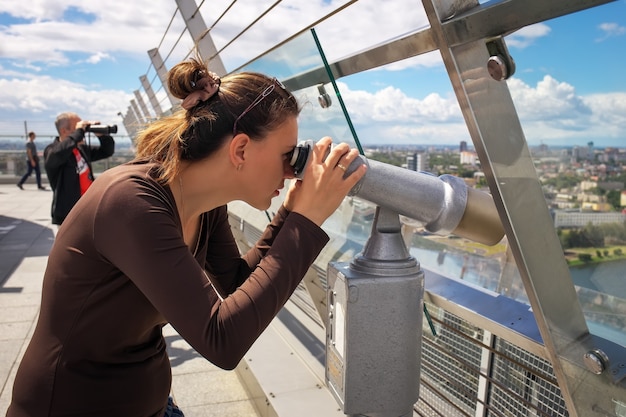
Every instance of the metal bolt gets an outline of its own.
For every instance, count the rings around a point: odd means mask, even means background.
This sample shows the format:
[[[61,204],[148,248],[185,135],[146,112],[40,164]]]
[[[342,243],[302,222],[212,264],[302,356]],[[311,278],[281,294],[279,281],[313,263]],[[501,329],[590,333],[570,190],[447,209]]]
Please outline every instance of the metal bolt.
[[[602,350],[598,349],[593,349],[584,354],[583,360],[585,365],[587,369],[595,374],[600,374],[607,368],[609,361],[608,357]]]
[[[499,55],[495,55],[490,57],[487,64],[487,68],[490,75],[493,79],[497,81],[501,81],[505,80],[508,76],[508,70],[503,58]]]
[[[319,92],[318,101],[319,105],[323,108],[327,108],[331,106],[332,104],[332,100],[330,96],[326,91],[325,87],[323,84],[319,84],[321,85],[318,85],[318,94]]]

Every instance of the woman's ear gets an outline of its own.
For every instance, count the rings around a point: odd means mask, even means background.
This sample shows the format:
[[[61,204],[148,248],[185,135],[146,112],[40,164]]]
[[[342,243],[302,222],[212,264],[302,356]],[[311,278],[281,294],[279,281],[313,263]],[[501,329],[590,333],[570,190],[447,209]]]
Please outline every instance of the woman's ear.
[[[230,141],[229,150],[229,155],[231,162],[237,169],[244,164],[247,154],[247,148],[250,143],[250,139],[248,135],[244,133],[239,133]]]

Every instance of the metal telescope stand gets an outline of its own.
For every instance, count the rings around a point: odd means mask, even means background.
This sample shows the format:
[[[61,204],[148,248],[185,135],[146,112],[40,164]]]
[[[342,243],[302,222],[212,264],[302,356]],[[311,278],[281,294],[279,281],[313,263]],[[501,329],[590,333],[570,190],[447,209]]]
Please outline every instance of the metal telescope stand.
[[[348,263],[329,263],[327,296],[329,317],[326,333],[326,383],[345,414],[352,416],[383,417],[408,417],[413,415],[413,405],[418,401],[422,334],[424,283],[424,274],[417,260],[410,255],[402,237],[399,215],[393,211],[379,206],[376,211],[371,234],[361,253]]]

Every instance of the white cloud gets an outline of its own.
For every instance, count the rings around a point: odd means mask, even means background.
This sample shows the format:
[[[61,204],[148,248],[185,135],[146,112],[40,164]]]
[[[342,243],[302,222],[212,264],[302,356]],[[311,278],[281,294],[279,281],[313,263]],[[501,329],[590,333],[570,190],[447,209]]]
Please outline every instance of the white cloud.
[[[433,122],[437,123],[456,122],[461,121],[461,114],[455,97],[443,98],[437,94],[430,94],[422,100],[407,96],[403,91],[395,87],[386,87],[372,94],[364,91],[351,91],[345,83],[339,82],[341,93],[352,118],[358,123],[363,121],[401,123],[412,123]]]
[[[527,26],[511,34],[506,37],[506,42],[509,47],[525,48],[533,44],[538,39],[549,35],[551,29],[546,23],[538,23]]]
[[[606,135],[623,141],[626,137],[626,92],[613,92],[615,93],[595,94],[582,98],[591,111],[591,116],[592,126],[603,131]]]
[[[540,141],[560,140],[575,141],[599,138],[606,140],[623,141],[626,136],[626,92],[607,93],[584,96],[578,95],[572,85],[557,80],[547,74],[536,86],[530,86],[519,79],[513,78],[508,81],[512,97],[528,141],[536,143]]]
[[[112,58],[109,54],[100,52],[97,52],[89,57],[86,61],[87,62],[91,64],[96,64],[100,62],[105,59],[112,59]]]
[[[117,115],[120,110],[126,108],[132,96],[121,91],[111,90],[94,90],[89,87],[66,80],[55,79],[45,76],[22,79],[14,78],[8,79],[0,77],[0,125],[5,134],[13,134],[21,132],[21,124],[25,121],[36,123],[42,134],[54,134],[54,128],[52,123],[57,114],[63,111],[74,111],[86,119],[99,120],[103,123],[114,124],[121,121]]]
[[[626,34],[626,27],[620,25],[616,23],[601,23],[598,27],[604,35],[596,40],[600,42],[612,37],[616,36],[620,36]]]
[[[145,55],[147,50],[153,48],[163,33],[176,7],[173,1],[162,2],[161,7],[155,7],[154,1],[142,0],[130,2],[108,2],[104,8],[100,2],[71,0],[41,0],[34,8],[27,2],[2,2],[0,10],[17,18],[28,19],[29,21],[0,26],[0,57],[25,62],[44,62],[48,65],[67,65],[71,63],[68,53],[82,53],[92,56],[97,53],[107,54],[125,52]],[[70,20],[65,14],[70,6],[87,16],[93,16],[91,20],[82,18]],[[174,27],[179,33],[183,30],[179,21]]]
[[[416,7],[405,0],[387,0],[383,3],[378,0],[360,0],[329,19],[317,25],[315,29],[329,61],[337,60],[355,52],[383,42],[419,28],[427,27],[428,22],[422,7]],[[347,2],[346,0],[334,1],[316,0],[312,1],[284,0],[274,10],[263,17],[261,21],[223,51],[222,57],[229,67],[237,67],[293,35]],[[218,49],[222,47],[237,35],[242,29],[252,22],[274,2],[238,1],[211,33]],[[222,7],[207,2],[201,10],[209,27],[226,6]]]
[[[550,76],[546,76],[533,87],[514,77],[507,82],[527,141],[532,144],[541,143],[576,144],[593,138],[617,141],[626,138],[626,93],[621,92],[584,96],[578,95],[572,85],[559,81]],[[338,82],[341,94],[361,141],[367,144],[391,143],[398,144],[456,144],[463,140],[471,140],[455,96],[443,97],[435,92],[421,99],[408,96],[400,88],[388,86],[373,93],[360,90],[353,90],[343,82]]]
[[[422,99],[411,97],[398,88],[390,86],[381,89],[373,93],[351,89],[342,81],[338,85],[350,116],[356,128],[360,140],[366,144],[379,144],[383,143],[396,144],[419,144],[436,143],[453,144],[468,138],[467,130],[463,121],[459,106],[455,97],[443,97],[435,93],[430,94]]]
[[[518,112],[521,118],[527,120],[554,119],[554,118],[575,120],[587,116],[591,113],[591,109],[585,104],[581,97],[577,96],[573,86],[564,82],[560,82],[547,74],[535,87],[531,87],[519,79],[513,78],[508,81],[513,99],[518,107]]]

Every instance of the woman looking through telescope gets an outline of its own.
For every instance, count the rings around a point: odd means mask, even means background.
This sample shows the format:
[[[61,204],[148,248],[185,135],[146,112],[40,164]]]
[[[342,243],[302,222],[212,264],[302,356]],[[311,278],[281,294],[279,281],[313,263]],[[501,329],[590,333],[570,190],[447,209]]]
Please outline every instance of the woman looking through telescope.
[[[320,226],[334,212],[348,192],[365,175],[365,165],[346,176],[345,169],[359,154],[344,143],[335,145],[325,159],[332,140],[326,136],[315,144],[302,181],[292,181],[284,202],[254,247],[241,256],[228,222],[227,203],[239,199],[262,211],[294,175],[289,161],[297,143],[299,106],[294,96],[275,79],[256,73],[240,73],[219,78],[197,59],[174,65],[168,76],[168,89],[183,102],[180,110],[149,125],[138,137],[136,160],[103,172],[66,218],[72,227],[61,227],[51,252],[44,280],[41,311],[37,327],[17,374],[8,417],[56,415],[107,416],[115,415],[172,416],[175,408],[170,397],[171,371],[161,327],[169,323],[196,351],[219,367],[232,370],[286,302],[329,238]]]

